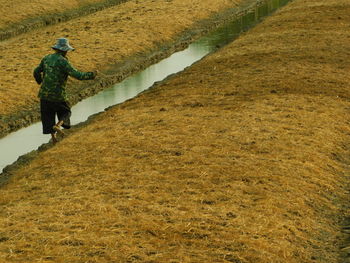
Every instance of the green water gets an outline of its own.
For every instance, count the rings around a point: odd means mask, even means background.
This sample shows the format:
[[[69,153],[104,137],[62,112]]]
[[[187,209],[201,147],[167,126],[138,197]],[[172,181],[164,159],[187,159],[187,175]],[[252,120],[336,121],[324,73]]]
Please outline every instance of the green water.
[[[279,8],[287,4],[291,0],[271,0],[263,2],[265,3],[253,7],[242,16],[237,18],[230,22],[222,26],[207,36],[195,42],[200,45],[206,45],[212,48],[212,52],[216,48],[227,44],[231,42],[236,38],[244,31],[246,31],[253,26],[261,21],[263,18],[277,10]]]

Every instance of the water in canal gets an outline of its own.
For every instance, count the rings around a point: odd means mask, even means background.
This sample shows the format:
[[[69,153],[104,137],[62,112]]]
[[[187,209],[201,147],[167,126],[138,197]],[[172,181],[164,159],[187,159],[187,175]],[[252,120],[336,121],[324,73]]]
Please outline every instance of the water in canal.
[[[73,125],[85,121],[90,115],[104,111],[104,109],[113,105],[119,104],[133,97],[152,86],[155,82],[160,81],[170,75],[181,71],[210,53],[216,50],[218,46],[222,46],[231,42],[243,31],[247,29],[256,23],[263,17],[271,13],[278,8],[286,4],[290,0],[270,0],[254,8],[250,11],[240,17],[218,29],[214,32],[189,45],[185,50],[175,53],[169,57],[159,62],[113,86],[104,90],[99,93],[76,104],[72,109],[72,116],[71,120]],[[0,173],[8,165],[16,161],[18,157],[38,148],[41,145],[48,142],[51,136],[46,135],[42,135],[41,123],[37,123],[8,135],[0,140]]]

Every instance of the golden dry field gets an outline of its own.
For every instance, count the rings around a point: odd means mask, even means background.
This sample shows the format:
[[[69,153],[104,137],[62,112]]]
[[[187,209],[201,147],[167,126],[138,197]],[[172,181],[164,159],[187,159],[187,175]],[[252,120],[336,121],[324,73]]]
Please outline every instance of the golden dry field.
[[[39,64],[42,57],[51,52],[51,46],[55,44],[57,37],[68,37],[72,45],[77,50],[70,54],[70,60],[75,67],[83,71],[102,70],[118,62],[131,55],[153,49],[158,45],[170,40],[174,37],[190,27],[193,23],[230,7],[234,7],[240,0],[218,0],[214,1],[208,0],[174,0],[170,1],[158,0],[134,0],[85,16],[55,25],[37,29],[10,39],[0,42],[0,97],[0,115],[9,116],[38,103],[37,93],[39,88],[32,76],[33,69]],[[172,20],[168,20],[171,13]]]
[[[95,117],[83,127],[73,129],[69,135],[53,147],[39,153],[33,161],[12,172],[10,181],[0,189],[0,262],[9,263],[53,262],[58,263],[183,262],[286,263],[345,263],[348,249],[341,228],[348,216],[348,192],[350,81],[350,2],[346,0],[294,0],[233,42],[184,71],[156,85],[148,91]],[[78,50],[72,57],[76,64],[93,68],[103,67],[100,61]],[[72,44],[83,50],[94,45],[83,43],[83,37],[73,38]],[[37,45],[38,58],[49,44],[48,40]],[[119,60],[123,55],[120,44],[119,49]],[[33,32],[33,39],[41,35],[37,32]]]
[[[33,18],[42,15],[57,13],[65,11],[70,9],[74,9],[86,6],[86,5],[101,2],[103,2],[103,0],[45,0],[33,0],[29,1],[19,0],[0,0],[0,7],[1,5],[0,14],[0,28],[4,28],[12,25],[13,24],[22,22],[23,20]]]

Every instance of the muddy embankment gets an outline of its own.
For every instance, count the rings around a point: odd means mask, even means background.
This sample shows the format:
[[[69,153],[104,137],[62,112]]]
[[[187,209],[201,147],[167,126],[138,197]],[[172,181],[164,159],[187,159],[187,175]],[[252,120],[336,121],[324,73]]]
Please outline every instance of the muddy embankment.
[[[99,262],[165,262],[306,263],[336,263],[349,261],[349,251],[341,228],[348,213],[348,198],[350,134],[349,124],[350,94],[350,53],[348,49],[350,17],[350,5],[348,0],[294,0],[232,43],[222,48],[179,74],[172,76],[135,98],[95,116],[86,125],[76,129],[56,145],[38,153],[28,164],[11,171],[11,179],[1,188],[0,203],[0,258],[7,262]]]
[[[86,16],[53,26],[47,27],[33,31],[0,43],[0,49],[7,50],[0,58],[4,77],[0,83],[0,91],[2,99],[0,106],[0,137],[39,120],[37,92],[38,86],[34,83],[31,73],[42,57],[46,54],[56,38],[64,36],[71,38],[74,45],[82,48],[70,55],[73,63],[78,69],[87,70],[98,69],[111,77],[107,78],[101,77],[94,82],[82,83],[73,82],[68,85],[70,100],[73,104],[82,99],[92,95],[104,88],[113,84],[171,54],[176,50],[182,49],[195,39],[215,28],[222,23],[248,10],[250,6],[260,3],[262,1],[219,1],[209,8],[204,9],[206,2],[190,1],[187,5],[185,1],[176,0],[172,1],[149,1],[139,2],[132,1]],[[7,45],[12,45],[14,50],[18,49],[16,55],[7,49]],[[168,13],[174,13],[174,20],[168,23]],[[6,64],[8,60],[13,61],[13,65]],[[30,52],[35,56],[22,55]],[[26,47],[26,43],[33,43]],[[178,9],[179,14],[175,13]]]

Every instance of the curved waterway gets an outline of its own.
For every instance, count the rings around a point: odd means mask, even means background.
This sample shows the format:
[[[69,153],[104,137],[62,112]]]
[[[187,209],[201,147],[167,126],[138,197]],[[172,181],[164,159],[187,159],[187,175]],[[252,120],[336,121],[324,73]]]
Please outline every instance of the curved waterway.
[[[87,120],[88,116],[104,111],[106,108],[123,102],[134,97],[151,86],[156,82],[160,81],[172,74],[177,73],[214,51],[219,47],[228,44],[238,37],[240,33],[253,25],[263,17],[271,13],[280,7],[286,4],[289,0],[269,0],[246,10],[242,15],[213,32],[188,46],[185,50],[175,53],[169,57],[159,62],[113,86],[104,90],[97,94],[80,102],[72,107],[72,116],[71,121],[73,125]],[[6,136],[0,140],[0,147],[1,151],[0,162],[0,173],[8,165],[12,164],[21,156],[36,149],[43,144],[49,142],[50,136],[42,134],[41,123],[37,123],[25,128],[21,129]]]

